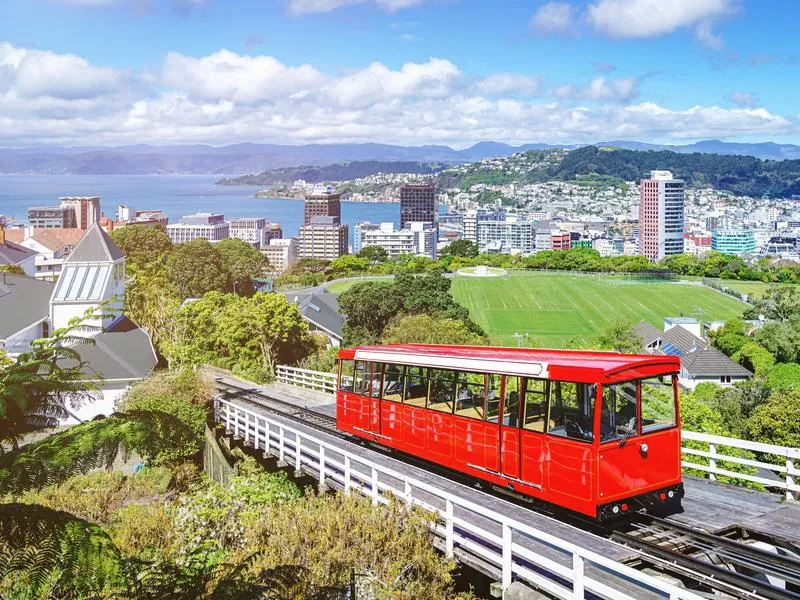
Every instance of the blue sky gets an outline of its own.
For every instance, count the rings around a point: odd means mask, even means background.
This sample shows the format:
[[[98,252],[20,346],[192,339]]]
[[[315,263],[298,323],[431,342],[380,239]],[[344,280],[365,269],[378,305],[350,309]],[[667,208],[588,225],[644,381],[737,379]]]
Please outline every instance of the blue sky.
[[[228,143],[247,141],[290,143],[364,141],[410,144],[443,143],[461,147],[480,140],[567,143],[618,139],[678,143],[710,138],[800,143],[800,44],[797,40],[800,4],[792,0],[590,0],[557,2],[494,0],[4,0],[0,8],[0,145],[165,143]]]

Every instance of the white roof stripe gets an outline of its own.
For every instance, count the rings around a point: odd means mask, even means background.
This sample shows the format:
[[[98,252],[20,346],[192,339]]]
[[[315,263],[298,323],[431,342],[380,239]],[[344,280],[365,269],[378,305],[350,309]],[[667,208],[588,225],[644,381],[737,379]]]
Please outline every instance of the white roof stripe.
[[[424,354],[403,353],[388,351],[358,349],[355,353],[355,359],[360,360],[453,369],[467,371],[492,372],[515,375],[543,378],[548,378],[548,363],[539,361],[519,361],[501,360],[490,358],[469,358]]]

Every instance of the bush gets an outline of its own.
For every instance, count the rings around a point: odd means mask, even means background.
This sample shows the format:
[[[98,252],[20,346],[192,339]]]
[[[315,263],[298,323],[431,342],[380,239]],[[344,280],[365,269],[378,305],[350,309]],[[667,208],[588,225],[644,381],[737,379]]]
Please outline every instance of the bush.
[[[195,439],[176,449],[159,453],[152,461],[156,464],[192,457],[200,451],[207,415],[213,395],[213,387],[210,381],[193,371],[187,369],[179,371],[159,373],[139,383],[126,393],[122,400],[123,410],[161,411],[174,416],[189,426],[195,433]]]

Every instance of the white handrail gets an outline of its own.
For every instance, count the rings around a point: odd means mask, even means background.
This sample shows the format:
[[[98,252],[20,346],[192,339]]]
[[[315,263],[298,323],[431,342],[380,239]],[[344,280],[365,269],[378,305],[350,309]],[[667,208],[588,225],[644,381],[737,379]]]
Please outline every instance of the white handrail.
[[[682,460],[682,466],[708,475],[709,479],[716,480],[718,476],[758,483],[771,488],[783,490],[787,500],[800,500],[800,449],[690,431],[682,430],[682,455],[696,456],[708,459],[708,463],[695,463],[688,460]],[[334,394],[336,386],[336,374],[321,372],[280,365],[276,368],[276,375],[279,381],[300,387],[310,388],[326,393]],[[770,471],[775,474],[775,478],[767,478],[747,473],[740,473],[718,466],[721,463],[736,464]],[[762,455],[765,460],[754,460],[733,456],[719,452],[719,447],[750,451]],[[707,451],[686,447],[686,440],[709,444]],[[779,460],[780,464],[768,461]]]
[[[637,600],[652,593],[675,600],[701,600],[700,596],[566,541],[463,498],[330,443],[268,415],[258,413],[221,398],[215,398],[215,415],[217,422],[225,426],[228,433],[264,450],[265,455],[277,456],[282,465],[288,465],[291,458],[295,468],[316,476],[322,486],[328,481],[335,482],[347,493],[357,491],[370,498],[374,504],[389,502],[388,494],[436,513],[438,518],[431,525],[432,530],[443,537],[445,550],[451,558],[458,551],[481,557],[500,570],[503,589],[507,588],[515,578],[565,599],[584,598],[584,590],[590,590],[603,596],[625,600]],[[563,555],[563,564],[519,544],[526,537]],[[502,533],[501,537],[475,524],[464,527],[464,511],[491,522]],[[425,493],[426,502],[414,495],[414,491]],[[429,504],[432,497],[444,506],[436,507]],[[632,595],[620,588],[624,585]],[[456,508],[463,514],[456,517]]]

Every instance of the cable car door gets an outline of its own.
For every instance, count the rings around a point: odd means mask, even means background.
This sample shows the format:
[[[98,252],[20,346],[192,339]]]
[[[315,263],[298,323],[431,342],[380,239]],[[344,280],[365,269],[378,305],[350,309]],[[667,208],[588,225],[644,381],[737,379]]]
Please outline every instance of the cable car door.
[[[368,415],[368,423],[367,428],[372,432],[379,435],[381,434],[381,408],[380,404],[383,363],[368,363],[371,367],[371,373],[370,384],[368,387],[369,398]]]
[[[500,473],[508,477],[518,479],[520,475],[520,462],[521,454],[519,422],[520,404],[520,389],[521,377],[505,376],[504,381],[500,411],[498,416],[499,434]]]

